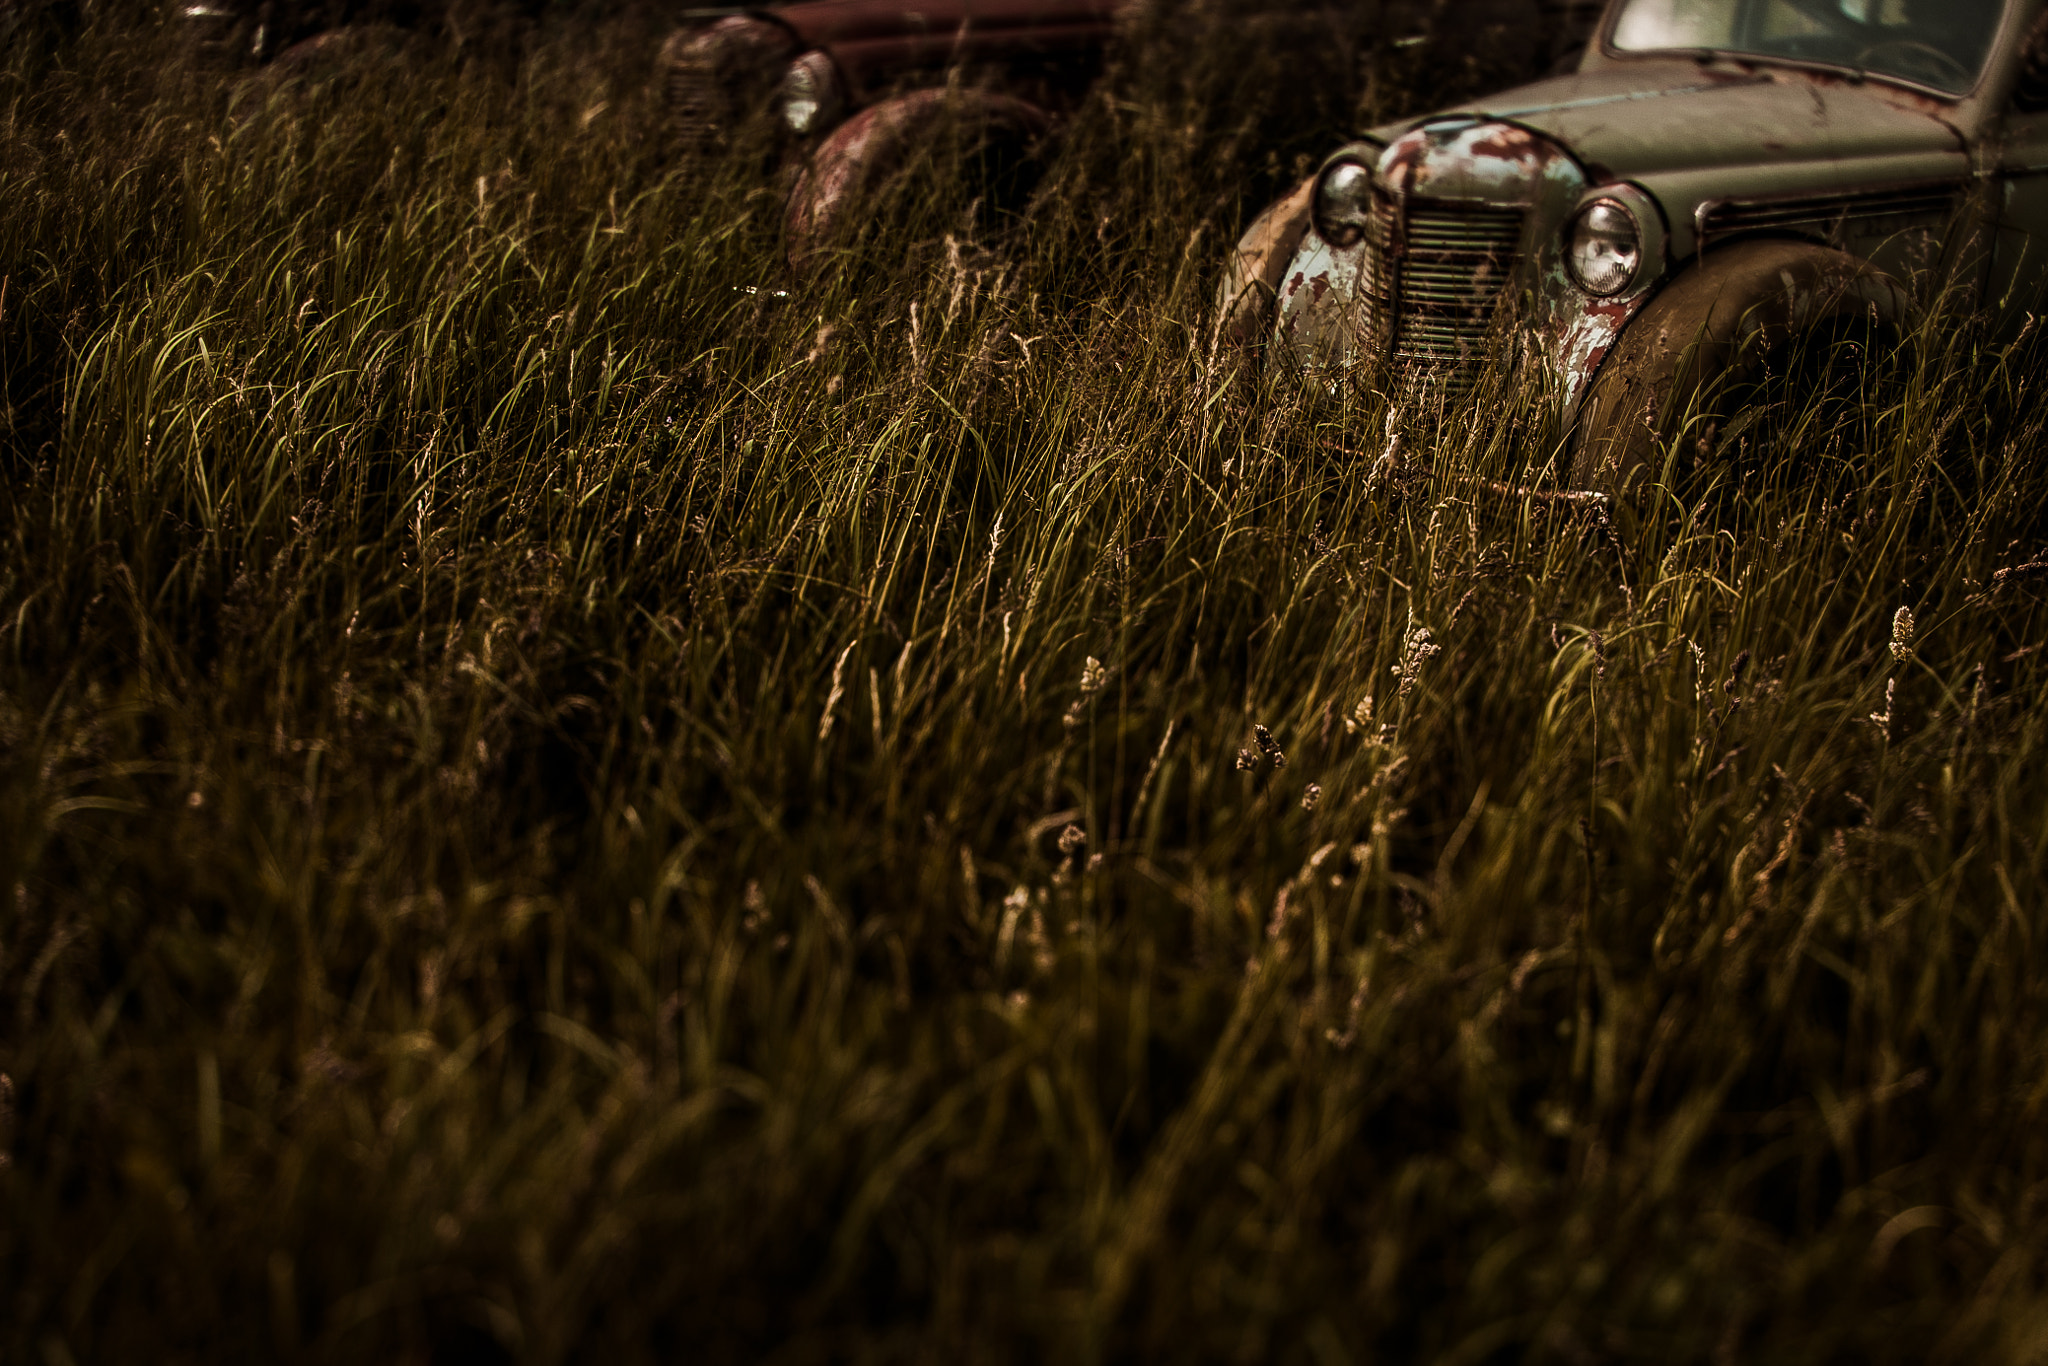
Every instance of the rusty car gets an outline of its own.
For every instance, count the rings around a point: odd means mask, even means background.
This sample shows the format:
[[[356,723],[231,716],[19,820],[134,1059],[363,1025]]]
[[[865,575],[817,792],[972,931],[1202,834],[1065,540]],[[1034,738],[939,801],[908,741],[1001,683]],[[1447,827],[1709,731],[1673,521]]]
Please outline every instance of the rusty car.
[[[801,270],[840,231],[871,187],[944,129],[986,149],[985,165],[1008,166],[1046,150],[1048,137],[1101,73],[1111,43],[1142,15],[1147,0],[800,0],[789,4],[683,10],[658,59],[658,75],[677,146],[688,156],[720,149],[749,121],[768,116],[779,127],[794,173],[784,218],[789,258]],[[1526,55],[1533,73],[1583,39],[1599,6],[1586,0],[1353,0],[1312,5],[1241,5],[1230,30],[1241,42],[1306,54],[1292,64],[1303,81],[1349,40],[1472,43],[1482,32]]]
[[[1026,165],[1060,110],[1069,107],[1099,72],[1123,0],[803,0],[799,3],[732,11],[694,11],[663,47],[658,68],[674,134],[685,155],[711,151],[754,114],[769,112],[789,140],[803,149],[784,217],[789,261],[801,269],[842,229],[844,218],[874,183],[944,129],[965,134],[997,164]]]
[[[1227,261],[1217,303],[1220,338],[1332,387],[1362,383],[1383,394],[1468,392],[1490,356],[1525,356],[1551,390],[1567,433],[1556,473],[1570,489],[1594,491],[1670,481],[1711,454],[1722,399],[1758,376],[1793,368],[1803,347],[1876,348],[1895,343],[1936,293],[2015,318],[2040,301],[2048,236],[2048,15],[2041,0],[1612,0],[1575,71],[1370,131],[1328,155],[1313,176],[1257,218]]]

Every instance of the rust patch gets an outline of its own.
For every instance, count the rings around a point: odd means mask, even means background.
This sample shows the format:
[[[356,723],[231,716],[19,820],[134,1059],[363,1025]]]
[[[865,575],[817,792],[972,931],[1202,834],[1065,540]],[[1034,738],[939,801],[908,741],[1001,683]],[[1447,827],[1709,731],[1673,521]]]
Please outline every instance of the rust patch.
[[[1557,372],[1565,382],[1567,410],[1574,409],[1590,385],[1593,377],[1611,352],[1626,324],[1640,309],[1648,296],[1640,294],[1628,299],[1586,299],[1570,308],[1556,323],[1548,349]]]
[[[1879,96],[1888,102],[1939,118],[1950,106],[1940,99],[1878,79],[1872,79],[1819,70],[1801,69],[1796,71],[1773,71],[1769,73],[1773,79],[1794,79],[1822,88],[1854,89]]]
[[[1052,126],[1046,112],[1011,96],[979,92],[957,92],[941,87],[919,90],[864,109],[834,130],[803,167],[784,211],[786,248],[791,265],[801,274],[819,249],[856,213],[861,196],[913,153],[919,140],[936,134],[946,121],[983,129],[1012,128],[1039,137]]]
[[[1406,194],[1431,149],[1431,140],[1425,130],[1419,129],[1403,136],[1390,145],[1384,154],[1378,176],[1386,187],[1397,194]]]
[[[1508,161],[1523,162],[1539,159],[1547,155],[1547,144],[1526,130],[1511,124],[1494,124],[1494,131],[1470,144],[1471,150],[1476,155],[1489,156]]]

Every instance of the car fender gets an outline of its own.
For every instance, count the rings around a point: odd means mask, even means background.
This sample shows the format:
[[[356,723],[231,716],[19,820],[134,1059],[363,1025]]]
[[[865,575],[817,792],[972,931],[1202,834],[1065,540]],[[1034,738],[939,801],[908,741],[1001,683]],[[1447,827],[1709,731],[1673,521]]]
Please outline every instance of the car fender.
[[[865,108],[841,125],[806,159],[785,211],[785,242],[790,265],[801,275],[847,226],[860,199],[905,165],[949,124],[980,139],[1009,136],[1032,144],[1052,130],[1053,120],[1045,110],[1018,98],[991,92],[938,87],[914,91]]]
[[[1572,424],[1572,482],[1578,488],[1614,488],[1642,467],[1662,464],[1661,455],[1697,416],[1696,403],[1747,357],[1765,354],[1830,321],[1859,321],[1900,331],[1909,325],[1910,303],[1906,288],[1864,259],[1803,240],[1770,238],[1736,241],[1698,257],[1634,311],[1595,370]]]
[[[1315,177],[1308,177],[1287,195],[1267,207],[1250,225],[1229,255],[1216,295],[1216,340],[1218,347],[1253,347],[1263,342],[1274,325],[1279,290],[1285,270],[1309,230]]]

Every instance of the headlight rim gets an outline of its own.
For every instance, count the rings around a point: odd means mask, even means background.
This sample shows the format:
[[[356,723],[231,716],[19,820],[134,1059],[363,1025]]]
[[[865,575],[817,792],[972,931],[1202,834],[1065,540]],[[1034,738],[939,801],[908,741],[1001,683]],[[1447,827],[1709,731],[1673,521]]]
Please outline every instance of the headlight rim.
[[[1597,298],[1610,299],[1627,293],[1641,281],[1647,257],[1644,247],[1644,233],[1640,218],[1626,202],[1614,195],[1603,194],[1587,198],[1575,211],[1567,224],[1564,236],[1564,256],[1574,282],[1581,290]],[[1604,287],[1590,278],[1580,261],[1580,238],[1582,229],[1593,215],[1609,208],[1619,214],[1627,225],[1629,245],[1627,253],[1632,259],[1620,281]]]
[[[1377,192],[1377,174],[1375,165],[1360,155],[1345,153],[1334,157],[1318,172],[1310,204],[1311,225],[1319,236],[1335,250],[1349,250],[1362,242],[1369,228],[1373,197]],[[1358,182],[1364,190],[1358,205],[1358,221],[1354,224],[1333,224],[1331,216],[1326,210],[1325,189],[1334,175],[1348,168],[1362,172]]]
[[[799,137],[810,137],[823,132],[838,120],[845,107],[845,88],[836,64],[823,49],[811,49],[797,55],[787,64],[777,86],[775,104],[777,120],[785,131]],[[810,112],[800,119],[794,114],[800,102],[808,102]],[[808,93],[799,94],[797,87],[800,80],[810,86]]]
[[[1623,302],[1638,298],[1656,287],[1671,267],[1667,255],[1671,232],[1663,206],[1656,197],[1632,181],[1615,180],[1586,187],[1565,219],[1556,240],[1566,282],[1586,297],[1604,302]],[[1632,220],[1637,235],[1638,253],[1635,270],[1626,284],[1608,295],[1593,293],[1582,279],[1574,259],[1573,236],[1583,214],[1602,200],[1615,202]]]

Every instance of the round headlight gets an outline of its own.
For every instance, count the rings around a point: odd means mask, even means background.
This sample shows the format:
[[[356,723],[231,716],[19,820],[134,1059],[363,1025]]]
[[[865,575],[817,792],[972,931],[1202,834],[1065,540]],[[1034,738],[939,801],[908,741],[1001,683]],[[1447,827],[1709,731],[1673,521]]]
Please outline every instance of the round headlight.
[[[785,71],[778,95],[778,107],[785,126],[793,133],[803,137],[823,129],[836,121],[844,107],[844,97],[837,71],[829,57],[821,51],[811,51],[797,58]]]
[[[1637,279],[1642,262],[1641,235],[1633,215],[1622,203],[1612,199],[1599,199],[1581,209],[1569,228],[1567,242],[1567,259],[1574,278],[1583,289],[1596,296],[1609,296],[1627,289]]]
[[[1331,166],[1319,178],[1312,201],[1312,219],[1318,234],[1336,248],[1349,248],[1362,239],[1369,225],[1372,202],[1372,172],[1366,165],[1346,159]]]

